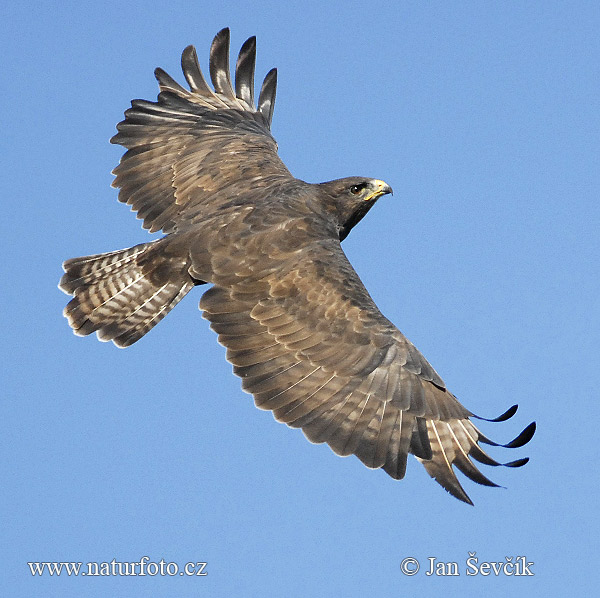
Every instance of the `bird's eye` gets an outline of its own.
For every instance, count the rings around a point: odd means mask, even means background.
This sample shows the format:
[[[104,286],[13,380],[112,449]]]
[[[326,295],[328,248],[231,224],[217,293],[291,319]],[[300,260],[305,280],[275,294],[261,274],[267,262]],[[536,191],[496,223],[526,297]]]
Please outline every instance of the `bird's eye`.
[[[364,185],[355,185],[350,188],[350,192],[355,195],[357,195],[364,189]]]

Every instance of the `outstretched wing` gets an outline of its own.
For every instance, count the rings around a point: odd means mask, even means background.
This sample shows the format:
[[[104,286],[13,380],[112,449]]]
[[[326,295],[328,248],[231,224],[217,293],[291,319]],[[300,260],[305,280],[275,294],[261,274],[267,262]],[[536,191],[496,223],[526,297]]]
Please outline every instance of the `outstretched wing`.
[[[161,90],[157,102],[134,100],[123,121],[117,125],[118,132],[110,141],[125,147],[127,151],[113,172],[117,176],[112,185],[120,189],[119,200],[130,205],[149,231],[172,232],[183,224],[199,220],[222,205],[232,202],[259,201],[261,192],[280,181],[292,179],[291,175],[277,154],[277,145],[270,132],[276,89],[276,69],[271,70],[265,78],[256,108],[254,102],[255,37],[248,39],[241,48],[236,65],[235,90],[229,74],[229,29],[222,29],[213,40],[210,53],[210,71],[214,92],[207,84],[200,69],[195,49],[189,45],[182,54],[182,69],[191,90],[186,90],[161,69],[154,71]]]
[[[336,240],[328,239],[306,245],[302,251],[287,255],[273,275],[248,277],[248,263],[239,277],[245,281],[230,287],[214,286],[203,295],[200,306],[227,351],[227,358],[243,381],[243,388],[253,394],[257,407],[272,411],[278,421],[300,428],[313,443],[327,443],[339,456],[354,454],[369,468],[382,468],[394,478],[401,479],[405,473],[407,456],[410,452],[421,460],[429,474],[454,496],[466,502],[471,502],[453,471],[453,465],[477,483],[494,486],[474,465],[471,458],[489,465],[500,465],[480,448],[479,442],[492,443],[470,422],[471,415],[446,388],[440,377],[414,346],[380,313]],[[534,435],[532,425],[507,446],[512,448],[524,445]],[[509,418],[517,409],[512,408],[496,421]],[[516,467],[525,464],[526,458],[505,465]],[[268,260],[265,256],[259,264],[265,273]],[[276,259],[277,249],[270,249],[271,259]]]

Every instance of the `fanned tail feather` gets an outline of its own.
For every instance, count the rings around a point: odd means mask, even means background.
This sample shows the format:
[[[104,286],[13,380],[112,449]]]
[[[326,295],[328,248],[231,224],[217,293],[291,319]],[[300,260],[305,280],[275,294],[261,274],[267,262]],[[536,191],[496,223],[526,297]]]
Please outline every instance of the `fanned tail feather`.
[[[84,336],[96,332],[99,339],[103,341],[112,340],[118,347],[126,347],[137,341],[159,322],[189,291],[195,284],[187,272],[186,260],[163,254],[156,249],[164,240],[160,240],[117,251],[71,259],[63,263],[65,273],[60,282],[59,288],[74,297],[65,308],[64,313],[76,335]]]

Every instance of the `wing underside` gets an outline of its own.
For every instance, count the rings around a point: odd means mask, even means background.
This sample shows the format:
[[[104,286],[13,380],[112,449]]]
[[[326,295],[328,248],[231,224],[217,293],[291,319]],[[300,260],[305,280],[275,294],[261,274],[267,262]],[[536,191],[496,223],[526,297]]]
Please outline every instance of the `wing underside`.
[[[445,387],[440,377],[413,345],[380,313],[336,242],[321,243],[298,259],[295,266],[285,265],[275,277],[258,277],[255,285],[247,281],[240,289],[215,286],[204,294],[200,306],[224,346],[244,389],[253,395],[258,408],[272,411],[276,420],[302,430],[311,442],[328,444],[336,454],[343,456],[354,454],[369,468],[382,468],[395,479],[404,478],[408,453],[412,453],[421,461],[429,474],[449,492],[462,501],[471,502],[454,472],[454,467],[479,484],[496,486],[478,470],[472,460],[491,465],[501,465],[481,449],[480,443],[495,444],[483,435],[471,421],[472,416]],[[516,448],[528,442],[536,428],[533,423],[505,447]],[[503,464],[510,467],[523,466],[527,458]],[[498,422],[512,416],[517,408],[511,408]]]

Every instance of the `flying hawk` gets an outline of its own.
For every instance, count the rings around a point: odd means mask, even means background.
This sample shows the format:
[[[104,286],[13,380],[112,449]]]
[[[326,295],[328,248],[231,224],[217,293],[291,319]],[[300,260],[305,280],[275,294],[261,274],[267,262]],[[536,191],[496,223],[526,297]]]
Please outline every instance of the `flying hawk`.
[[[255,37],[244,42],[236,63],[234,86],[229,74],[229,29],[222,29],[213,40],[210,53],[210,71],[214,92],[202,76],[194,46],[188,46],[182,54],[182,69],[190,89],[185,89],[160,68],[155,71],[160,88],[157,102],[133,100],[111,141],[127,149],[114,173],[120,201],[129,205],[150,232],[164,231],[165,237],[127,249],[66,260],[59,288],[74,297],[63,311],[76,335],[98,334],[98,338],[124,348],[136,342],[163,318],[195,285],[213,285],[201,297],[200,308],[226,350],[228,360],[259,408],[272,411],[276,420],[302,430],[311,443],[327,443],[338,456],[356,455],[368,468],[382,468],[395,479],[404,478],[408,452],[414,455],[437,482],[458,499],[472,504],[456,477],[452,465],[479,484],[496,486],[475,467],[471,459],[490,465],[501,465],[482,450],[480,443],[500,446],[486,438],[470,420],[475,416],[448,391],[440,376],[406,337],[381,314],[339,245],[381,196],[393,191],[384,181],[362,177],[351,177],[312,185],[292,176],[277,154],[277,145],[270,132],[276,89],[276,69],[266,75],[256,106],[254,97]],[[512,448],[523,446],[536,430],[533,422],[513,441],[501,446]],[[514,405],[503,415],[491,421],[505,421],[517,411]],[[503,464],[511,468],[526,464],[527,458]]]

